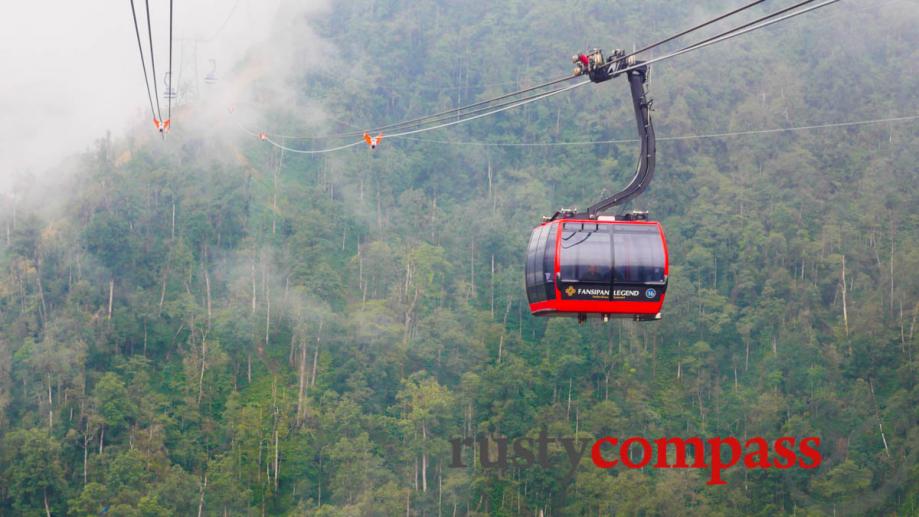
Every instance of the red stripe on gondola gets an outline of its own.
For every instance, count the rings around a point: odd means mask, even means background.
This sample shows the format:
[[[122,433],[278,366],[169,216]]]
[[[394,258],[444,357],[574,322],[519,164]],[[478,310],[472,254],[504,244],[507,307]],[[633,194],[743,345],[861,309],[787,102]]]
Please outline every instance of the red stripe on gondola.
[[[620,301],[560,300],[549,300],[530,304],[530,309],[532,314],[561,312],[570,313],[599,314],[629,314],[654,315],[660,312],[664,302],[665,295],[661,295],[658,301],[654,302]]]

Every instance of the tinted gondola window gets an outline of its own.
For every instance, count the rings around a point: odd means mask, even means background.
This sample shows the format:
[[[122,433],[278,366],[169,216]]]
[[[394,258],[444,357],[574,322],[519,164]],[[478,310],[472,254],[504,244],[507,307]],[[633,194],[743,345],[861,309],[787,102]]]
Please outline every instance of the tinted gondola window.
[[[557,223],[539,227],[533,230],[527,252],[526,275],[527,296],[530,304],[555,298],[554,280],[553,280],[555,256],[555,248],[557,229]]]
[[[611,235],[609,231],[609,225],[600,225],[589,223],[565,223],[561,238],[560,260],[561,264],[561,280],[569,282],[609,283],[611,278]]]
[[[528,299],[531,303],[544,300],[544,291],[541,287],[540,279],[542,275],[540,269],[542,265],[542,261],[537,252],[541,241],[545,236],[545,227],[539,227],[533,230],[527,251],[526,274],[526,282]]]
[[[614,231],[614,241],[613,246],[614,252],[615,282],[630,283],[663,283],[665,263],[663,245],[657,225],[625,224],[616,224]]]

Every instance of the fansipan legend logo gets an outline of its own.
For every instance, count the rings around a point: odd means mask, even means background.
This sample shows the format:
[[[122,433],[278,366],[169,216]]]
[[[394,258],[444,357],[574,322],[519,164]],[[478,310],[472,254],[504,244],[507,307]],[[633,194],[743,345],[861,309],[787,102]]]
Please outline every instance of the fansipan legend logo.
[[[705,469],[709,471],[707,485],[722,485],[728,483],[721,477],[725,470],[735,466],[741,466],[748,469],[788,469],[792,468],[815,469],[822,463],[822,456],[819,450],[821,439],[815,436],[800,437],[785,436],[770,440],[757,436],[742,440],[732,436],[704,438],[661,437],[653,439],[637,436],[622,439],[611,436],[594,439],[563,437],[549,437],[544,428],[536,438],[524,437],[516,438],[494,437],[481,433],[474,438],[451,438],[451,468],[464,468],[468,466],[463,461],[465,447],[470,447],[477,459],[476,464],[484,469],[526,468],[534,466],[553,468],[549,458],[549,447],[556,444],[564,450],[567,458],[567,478],[572,477],[586,455],[597,468],[606,469],[620,468],[639,469],[648,467],[660,469]]]

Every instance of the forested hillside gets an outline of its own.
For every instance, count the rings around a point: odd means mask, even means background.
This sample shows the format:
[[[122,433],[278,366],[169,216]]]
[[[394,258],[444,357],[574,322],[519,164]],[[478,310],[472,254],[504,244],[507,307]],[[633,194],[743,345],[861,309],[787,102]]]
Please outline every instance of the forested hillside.
[[[649,191],[624,209],[648,209],[666,228],[671,264],[667,302],[660,322],[546,320],[529,316],[523,285],[523,257],[530,230],[559,207],[586,206],[632,177],[637,143],[566,146],[479,145],[634,139],[635,125],[626,81],[620,78],[456,127],[317,156],[282,152],[240,131],[230,117],[276,134],[337,133],[436,112],[565,74],[572,53],[589,46],[630,48],[667,36],[730,7],[731,2],[471,1],[343,1],[309,23],[333,51],[320,60],[294,59],[288,80],[258,76],[258,51],[223,80],[239,82],[239,107],[217,127],[194,123],[206,96],[176,108],[173,131],[162,141],[149,130],[103,137],[53,190],[25,178],[4,203],[0,261],[0,515],[549,515],[914,515],[919,507],[919,121],[684,139],[678,137],[910,116],[919,113],[919,6],[913,1],[843,2],[762,31],[652,66],[650,88],[658,137],[657,174]],[[484,469],[467,454],[467,468],[451,468],[451,437],[536,436],[543,427],[553,436],[764,436],[820,436],[823,461],[818,469],[727,470],[724,486],[708,486],[705,470],[598,468],[586,458],[569,481],[565,449],[550,447],[553,468]],[[285,140],[303,150],[348,142]],[[276,45],[290,43],[289,20],[279,19]]]

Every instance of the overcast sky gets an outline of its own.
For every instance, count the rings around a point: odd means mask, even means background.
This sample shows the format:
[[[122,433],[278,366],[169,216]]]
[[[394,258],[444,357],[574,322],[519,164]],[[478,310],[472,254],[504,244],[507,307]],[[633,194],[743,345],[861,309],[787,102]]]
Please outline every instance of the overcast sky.
[[[4,123],[0,125],[0,192],[8,189],[14,177],[24,172],[39,174],[67,157],[84,150],[110,130],[116,137],[139,124],[152,124],[129,0],[51,0],[30,2],[9,2],[0,21],[0,108]],[[209,88],[202,79],[216,63],[218,76],[240,58],[245,50],[267,36],[280,6],[308,13],[325,9],[326,1],[286,2],[279,0],[174,0],[173,79],[183,95]],[[163,86],[168,60],[168,0],[150,0],[154,46],[162,109],[166,109]],[[148,52],[144,0],[135,0],[145,54]]]

